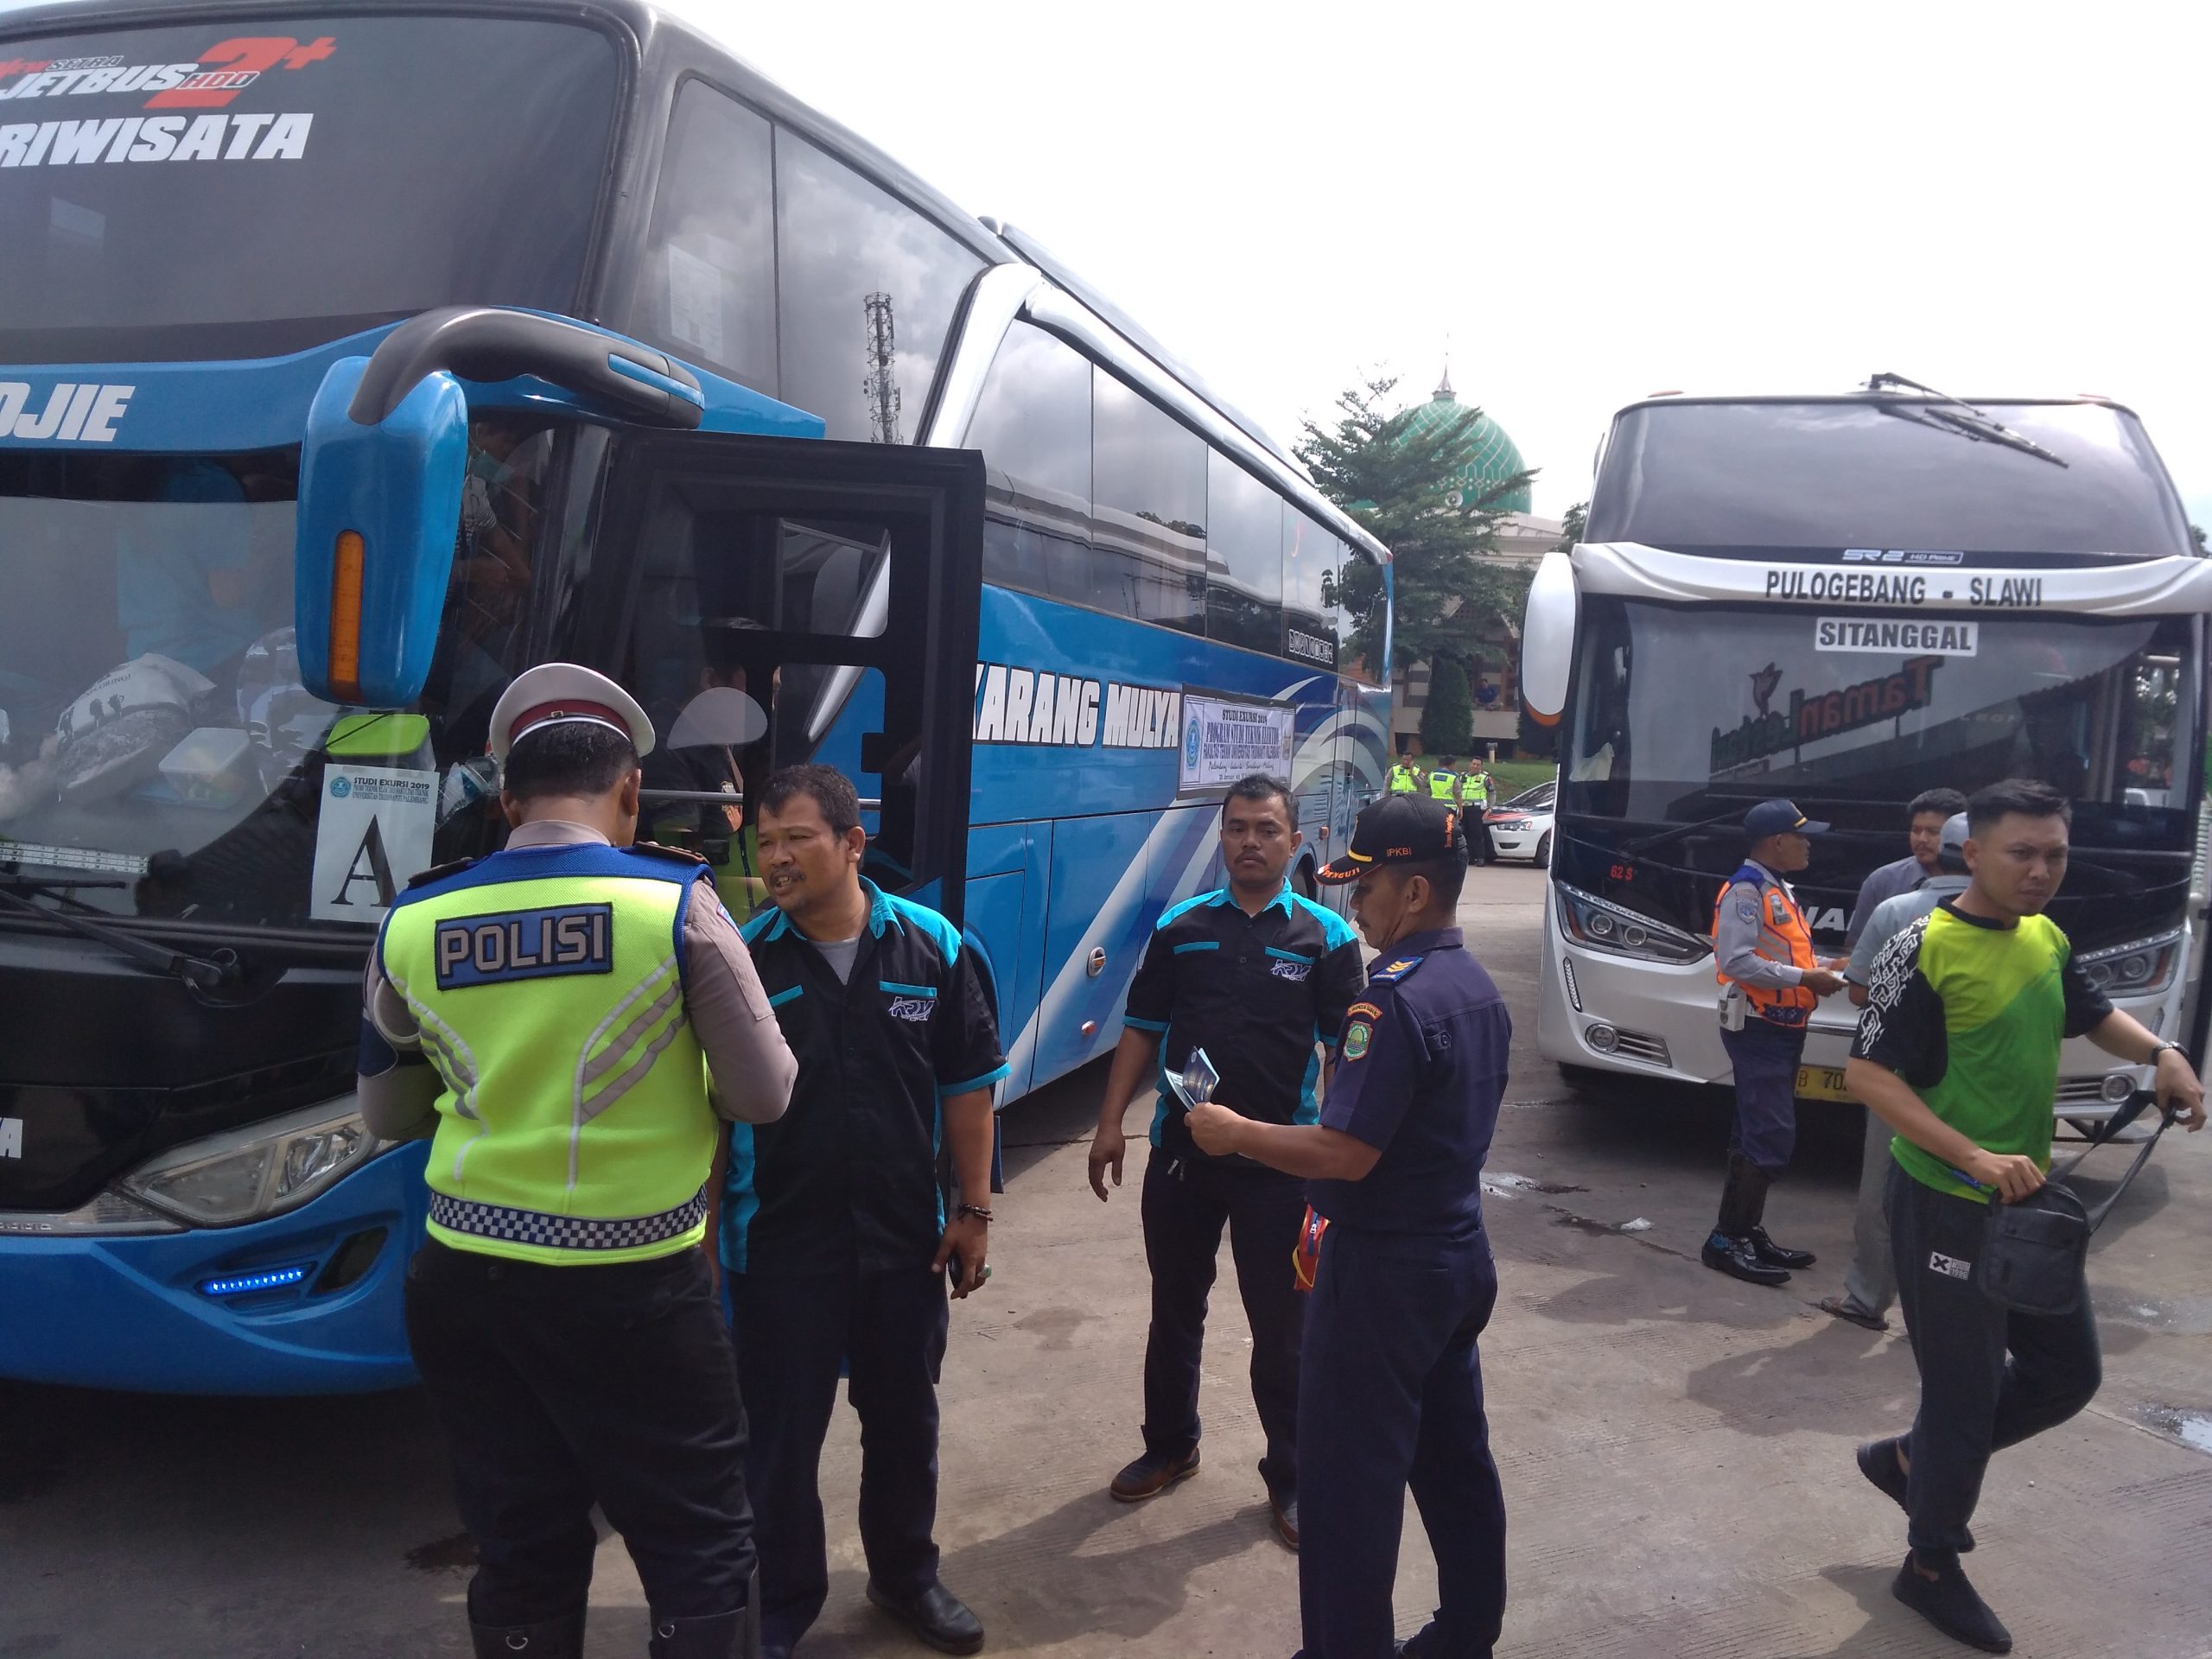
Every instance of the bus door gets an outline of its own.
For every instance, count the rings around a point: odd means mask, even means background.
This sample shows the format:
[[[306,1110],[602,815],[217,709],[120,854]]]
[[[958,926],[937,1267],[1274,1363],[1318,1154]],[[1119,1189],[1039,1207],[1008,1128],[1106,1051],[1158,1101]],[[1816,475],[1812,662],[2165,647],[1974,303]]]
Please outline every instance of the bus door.
[[[593,567],[573,628],[589,659],[607,664],[652,716],[659,742],[646,763],[644,834],[700,851],[715,865],[723,898],[740,918],[766,904],[747,796],[776,768],[808,762],[832,766],[853,782],[870,840],[861,872],[881,887],[962,919],[969,788],[969,742],[980,594],[983,467],[974,452],[693,433],[618,438],[611,461]]]

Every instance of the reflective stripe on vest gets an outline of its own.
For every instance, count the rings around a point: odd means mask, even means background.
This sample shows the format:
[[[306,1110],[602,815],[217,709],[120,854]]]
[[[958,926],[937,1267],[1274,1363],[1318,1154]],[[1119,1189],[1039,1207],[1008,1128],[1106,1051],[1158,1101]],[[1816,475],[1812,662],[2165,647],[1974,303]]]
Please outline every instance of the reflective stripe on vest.
[[[404,894],[388,916],[379,946],[385,974],[416,1018],[424,1051],[445,1084],[426,1177],[432,1190],[429,1232],[451,1247],[518,1259],[559,1263],[636,1260],[672,1253],[703,1237],[703,1192],[719,1131],[707,1097],[704,1057],[687,1022],[683,994],[683,916],[705,868],[608,847],[531,849],[494,855],[457,876]]]
[[[1760,892],[1760,932],[1758,947],[1761,956],[1809,971],[1819,966],[1808,925],[1801,910],[1779,884],[1745,883]],[[1802,985],[1777,988],[1751,986],[1716,969],[1717,983],[1738,985],[1755,1015],[1777,1024],[1802,1027],[1819,1000],[1812,990]],[[1721,912],[1738,882],[1725,883],[1715,906],[1713,932],[1717,938]]]

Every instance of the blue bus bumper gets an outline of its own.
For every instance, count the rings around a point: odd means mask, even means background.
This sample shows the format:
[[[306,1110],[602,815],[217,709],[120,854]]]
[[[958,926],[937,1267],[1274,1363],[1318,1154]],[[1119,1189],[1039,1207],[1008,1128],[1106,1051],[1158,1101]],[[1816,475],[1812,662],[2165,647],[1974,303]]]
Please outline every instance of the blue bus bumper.
[[[416,1381],[403,1324],[402,1292],[405,1263],[423,1235],[427,1141],[387,1152],[302,1208],[257,1224],[151,1236],[0,1237],[0,1376],[22,1381],[152,1393],[299,1395],[359,1392],[403,1387]],[[227,1294],[208,1294],[210,1281],[251,1280],[256,1272],[305,1267],[296,1283]],[[364,1271],[358,1269],[371,1233],[385,1234]],[[359,1270],[340,1288],[321,1288],[334,1274]]]

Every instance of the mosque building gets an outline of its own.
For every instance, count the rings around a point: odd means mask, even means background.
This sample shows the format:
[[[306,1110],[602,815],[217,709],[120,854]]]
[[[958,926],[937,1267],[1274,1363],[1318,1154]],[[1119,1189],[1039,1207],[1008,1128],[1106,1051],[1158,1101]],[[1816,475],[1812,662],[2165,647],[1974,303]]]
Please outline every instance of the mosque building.
[[[1478,655],[1468,669],[1475,707],[1473,734],[1478,748],[1509,754],[1517,732],[1517,671],[1521,618],[1486,618],[1477,623]],[[1508,513],[1498,530],[1497,559],[1530,568],[1560,539],[1562,522],[1533,513],[1529,486],[1524,483],[1501,501]],[[1475,424],[1479,447],[1461,473],[1464,491],[1487,491],[1528,469],[1520,450],[1505,429],[1484,411]],[[1428,696],[1428,665],[1419,661],[1394,673],[1392,734],[1394,750],[1404,753],[1416,746],[1421,719]],[[1414,413],[1413,432],[1433,430],[1465,412],[1452,386],[1448,367],[1430,400]]]

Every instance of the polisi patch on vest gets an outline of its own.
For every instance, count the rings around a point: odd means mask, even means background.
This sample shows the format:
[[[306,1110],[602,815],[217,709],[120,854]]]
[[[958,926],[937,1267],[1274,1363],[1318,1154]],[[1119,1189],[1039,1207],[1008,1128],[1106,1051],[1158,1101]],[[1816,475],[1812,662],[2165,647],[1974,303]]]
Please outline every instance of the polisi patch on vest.
[[[434,939],[437,980],[441,990],[550,976],[612,972],[613,957],[611,905],[589,904],[456,918],[438,922]]]

